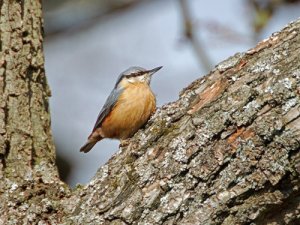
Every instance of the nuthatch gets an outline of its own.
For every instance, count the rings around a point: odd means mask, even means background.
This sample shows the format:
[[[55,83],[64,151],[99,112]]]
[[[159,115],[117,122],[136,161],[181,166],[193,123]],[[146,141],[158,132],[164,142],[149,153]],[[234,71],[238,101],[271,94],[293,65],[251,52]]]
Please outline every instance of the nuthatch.
[[[151,70],[147,70],[140,67],[131,67],[120,74],[114,88],[110,94],[98,116],[92,132],[89,136],[85,145],[79,150],[86,153],[91,150],[96,143],[104,138],[114,138],[122,141],[132,136],[140,128],[145,124],[156,109],[156,98],[149,86],[153,74],[163,67],[158,67]]]

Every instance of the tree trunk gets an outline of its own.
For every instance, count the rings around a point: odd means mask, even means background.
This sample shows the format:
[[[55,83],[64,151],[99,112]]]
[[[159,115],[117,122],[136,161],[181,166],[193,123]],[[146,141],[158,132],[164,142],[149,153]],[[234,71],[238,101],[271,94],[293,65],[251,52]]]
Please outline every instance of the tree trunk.
[[[55,154],[51,135],[48,102],[49,92],[44,71],[44,62],[42,48],[42,23],[40,2],[35,0],[14,1],[8,0],[1,0],[0,39],[1,58],[0,63],[0,178],[0,224],[229,224],[296,224],[300,223],[300,87],[300,20],[290,24],[280,32],[273,35],[246,53],[238,54],[221,63],[208,75],[194,82],[181,92],[179,100],[164,106],[158,110],[148,123],[145,129],[141,130],[102,167],[88,185],[71,190],[59,180],[55,162]]]
[[[0,7],[0,121],[0,224],[29,224],[45,220],[49,215],[44,211],[47,204],[47,198],[52,202],[62,190],[63,184],[59,179],[55,162],[55,151],[50,129],[50,119],[48,103],[49,92],[44,69],[44,58],[42,44],[42,14],[40,1],[34,0],[15,1],[9,0],[0,0]],[[56,220],[57,216],[53,214]]]

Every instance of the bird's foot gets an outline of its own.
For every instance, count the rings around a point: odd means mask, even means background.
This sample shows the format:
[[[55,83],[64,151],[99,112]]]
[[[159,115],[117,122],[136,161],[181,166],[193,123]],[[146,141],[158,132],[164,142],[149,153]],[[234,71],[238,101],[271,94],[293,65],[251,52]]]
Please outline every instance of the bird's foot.
[[[130,144],[130,139],[126,139],[124,140],[120,140],[120,143],[119,148],[127,146]]]

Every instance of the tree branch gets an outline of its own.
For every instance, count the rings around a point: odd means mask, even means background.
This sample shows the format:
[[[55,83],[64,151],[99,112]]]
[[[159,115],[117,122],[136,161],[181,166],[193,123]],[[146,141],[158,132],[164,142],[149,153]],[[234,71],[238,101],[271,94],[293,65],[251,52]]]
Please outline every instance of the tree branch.
[[[300,118],[299,101],[300,63],[298,51],[300,46],[300,22],[297,21],[245,53],[236,55],[218,65],[209,75],[194,82],[182,92],[178,101],[166,105],[158,110],[145,129],[138,132],[127,146],[123,148],[104,166],[100,169],[91,183],[79,191],[77,195],[82,196],[75,215],[68,220],[77,224],[90,222],[92,207],[98,222],[121,224],[203,224],[240,224],[252,222],[258,224],[272,222],[293,224],[300,219],[297,210],[300,205],[298,187],[300,183],[299,176]]]
[[[186,37],[191,43],[192,45],[200,65],[202,65],[206,71],[210,71],[212,68],[212,64],[210,59],[203,47],[202,44],[198,38],[197,38],[195,33],[190,11],[186,0],[179,0],[180,8],[182,15],[184,27],[184,33]]]

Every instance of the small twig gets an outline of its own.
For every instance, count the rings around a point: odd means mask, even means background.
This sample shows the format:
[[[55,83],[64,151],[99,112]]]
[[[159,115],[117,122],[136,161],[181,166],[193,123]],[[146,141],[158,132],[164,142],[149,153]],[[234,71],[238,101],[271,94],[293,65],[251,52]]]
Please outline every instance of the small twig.
[[[185,35],[190,41],[193,46],[194,49],[196,54],[199,61],[207,71],[210,71],[212,67],[212,65],[211,61],[205,51],[200,41],[196,37],[193,27],[192,19],[190,15],[190,12],[188,8],[188,4],[187,4],[186,0],[179,0],[180,6],[184,24],[184,31]]]

